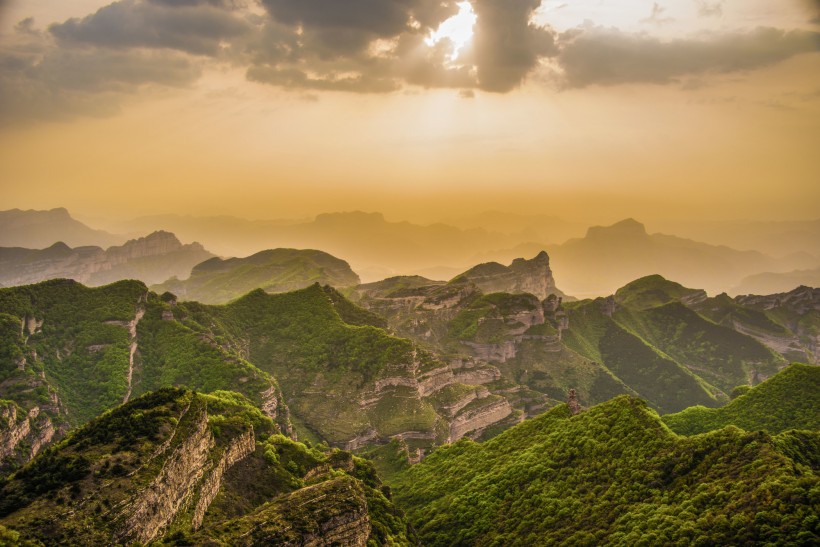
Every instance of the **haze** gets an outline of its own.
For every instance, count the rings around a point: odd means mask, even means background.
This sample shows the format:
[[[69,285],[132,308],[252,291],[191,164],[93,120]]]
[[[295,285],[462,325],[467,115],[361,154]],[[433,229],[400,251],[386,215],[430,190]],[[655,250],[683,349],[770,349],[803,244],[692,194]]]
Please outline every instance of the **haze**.
[[[817,1],[707,0],[598,2],[538,0],[451,2],[433,0],[393,1],[269,0],[238,2],[224,0],[11,1],[0,6],[0,178],[4,209],[66,207],[82,219],[125,219],[147,214],[231,215],[254,219],[307,218],[322,212],[348,210],[382,211],[390,220],[438,221],[491,209],[558,216],[579,223],[608,223],[630,216],[644,221],[749,219],[774,220],[817,218],[820,199],[820,46]]]

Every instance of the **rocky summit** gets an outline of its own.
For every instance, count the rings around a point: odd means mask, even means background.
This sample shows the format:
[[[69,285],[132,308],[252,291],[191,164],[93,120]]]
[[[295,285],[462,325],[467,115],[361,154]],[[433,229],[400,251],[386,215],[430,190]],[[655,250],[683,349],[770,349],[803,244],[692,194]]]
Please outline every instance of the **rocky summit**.
[[[480,264],[470,269],[453,279],[451,283],[471,283],[485,293],[503,292],[508,293],[529,293],[543,300],[552,294],[561,297],[565,296],[556,286],[550,266],[550,260],[548,254],[542,250],[538,255],[528,260],[521,258],[515,259],[508,267],[495,262]]]

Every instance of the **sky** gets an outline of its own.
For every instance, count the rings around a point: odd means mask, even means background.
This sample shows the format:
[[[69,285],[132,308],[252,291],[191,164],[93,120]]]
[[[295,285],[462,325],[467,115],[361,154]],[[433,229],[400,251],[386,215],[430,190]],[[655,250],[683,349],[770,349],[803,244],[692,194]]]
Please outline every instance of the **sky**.
[[[130,218],[148,214],[232,215],[258,219],[309,217],[322,212],[350,210],[382,211],[393,220],[431,221],[493,209],[603,223],[630,216],[642,219],[808,219],[820,217],[820,4],[815,0],[565,0],[345,0],[0,0],[0,208],[44,209],[61,206],[82,217]]]

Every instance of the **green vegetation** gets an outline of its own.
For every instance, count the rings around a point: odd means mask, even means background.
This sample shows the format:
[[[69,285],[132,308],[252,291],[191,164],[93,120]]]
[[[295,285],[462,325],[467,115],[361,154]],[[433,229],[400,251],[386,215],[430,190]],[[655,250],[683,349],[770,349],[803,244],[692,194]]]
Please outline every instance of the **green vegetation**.
[[[678,302],[682,299],[704,294],[701,290],[687,288],[675,282],[666,279],[659,275],[650,275],[631,282],[616,291],[614,298],[619,305],[638,310],[648,309],[672,302]]]
[[[646,400],[655,408],[665,412],[677,411],[695,404],[714,406],[719,404],[712,388],[697,376],[601,311],[602,301],[596,300],[575,305],[568,311],[570,328],[566,334],[565,343],[578,353],[603,364],[613,375]]]
[[[728,394],[735,385],[748,382],[758,383],[757,376],[773,374],[785,363],[784,359],[755,339],[725,326],[715,324],[679,302],[672,302],[643,311],[623,309],[617,312],[615,317],[618,322],[638,334],[645,340],[694,372],[706,381]]]
[[[80,424],[121,402],[126,392],[126,381],[129,358],[129,338],[128,323],[134,319],[138,305],[148,292],[143,284],[135,281],[124,281],[91,290],[71,280],[54,280],[31,286],[0,289],[0,309],[3,313],[0,329],[4,337],[3,351],[16,353],[17,359],[3,360],[0,373],[6,380],[0,388],[0,396],[16,400],[26,408],[36,404],[45,405],[49,403],[49,392],[39,375],[44,374],[49,385],[56,389],[74,424]],[[15,321],[17,332],[27,339],[5,342],[12,333]],[[21,371],[17,365],[20,357],[26,357],[26,365]],[[31,398],[31,389],[40,394]],[[28,389],[20,389],[20,385],[27,385]]]
[[[359,279],[346,262],[321,251],[290,249],[274,249],[260,252],[245,258],[232,258],[228,259],[212,258],[195,266],[188,280],[172,279],[151,288],[157,292],[170,291],[183,299],[212,304],[227,303],[255,289],[261,289],[270,293],[280,293],[300,289],[315,283],[325,284],[337,287],[357,286]]]
[[[775,434],[791,429],[820,430],[820,367],[801,364],[793,364],[766,381],[739,395],[728,404],[720,408],[709,409],[698,406],[688,408],[678,413],[665,415],[662,419],[675,432],[685,435],[692,435],[722,428],[730,424],[749,431],[765,430],[771,434]]]
[[[817,446],[818,433],[787,434],[773,438],[763,433],[746,433],[733,427],[702,436],[682,438],[672,434],[643,401],[621,396],[572,418],[563,404],[480,445],[466,440],[436,450],[419,464],[398,472],[390,482],[394,497],[406,510],[424,545],[455,545],[636,544],[640,545],[801,544],[817,543],[820,531],[816,514],[820,484],[804,450]]]

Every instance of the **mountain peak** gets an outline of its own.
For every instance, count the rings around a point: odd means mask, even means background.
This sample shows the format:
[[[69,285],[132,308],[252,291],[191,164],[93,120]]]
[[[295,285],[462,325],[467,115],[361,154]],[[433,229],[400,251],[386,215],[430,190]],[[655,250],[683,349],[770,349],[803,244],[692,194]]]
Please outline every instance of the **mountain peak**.
[[[644,237],[648,235],[645,226],[641,223],[632,218],[628,218],[608,226],[599,226],[589,227],[586,238],[613,237]]]
[[[544,250],[531,259],[517,258],[507,267],[495,262],[481,263],[453,279],[453,281],[468,281],[473,283],[486,293],[495,292],[530,293],[542,300],[553,294],[563,297],[563,293],[556,288],[550,265],[550,260],[548,255]]]

